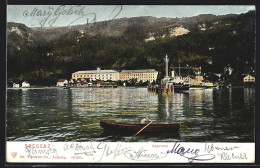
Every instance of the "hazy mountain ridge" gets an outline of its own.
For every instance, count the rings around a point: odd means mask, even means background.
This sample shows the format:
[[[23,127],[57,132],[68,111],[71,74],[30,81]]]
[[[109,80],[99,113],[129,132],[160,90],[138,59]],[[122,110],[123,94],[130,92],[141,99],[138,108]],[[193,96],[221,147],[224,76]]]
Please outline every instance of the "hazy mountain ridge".
[[[214,20],[232,16],[233,17],[237,15],[224,15],[220,16],[212,15],[200,15],[192,17],[184,18],[158,18],[150,16],[137,17],[116,19],[112,20],[86,24],[72,26],[62,27],[28,27],[23,24],[11,22],[7,23],[7,30],[11,31],[12,27],[17,27],[26,32],[27,31],[38,34],[43,34],[42,37],[48,40],[56,39],[62,35],[71,31],[83,31],[88,34],[92,35],[96,35],[98,34],[106,36],[118,36],[122,35],[126,28],[135,24],[139,25],[143,28],[150,29],[154,31],[157,29],[165,29],[175,27],[182,25],[186,26],[186,27],[190,28],[191,24],[193,25],[201,22],[214,21]]]

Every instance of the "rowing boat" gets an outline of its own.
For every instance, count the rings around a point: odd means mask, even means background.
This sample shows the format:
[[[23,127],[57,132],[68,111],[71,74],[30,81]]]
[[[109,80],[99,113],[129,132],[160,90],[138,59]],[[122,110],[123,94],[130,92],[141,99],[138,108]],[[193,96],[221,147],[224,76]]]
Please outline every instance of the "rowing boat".
[[[145,126],[147,125],[145,124],[138,124],[122,123],[111,121],[105,121],[101,120],[100,122],[100,126],[104,129],[104,132],[111,132],[119,134],[132,134],[136,133]],[[174,123],[170,124],[151,124],[142,131],[142,134],[149,133],[168,133],[170,134],[179,132],[180,124],[181,123]]]

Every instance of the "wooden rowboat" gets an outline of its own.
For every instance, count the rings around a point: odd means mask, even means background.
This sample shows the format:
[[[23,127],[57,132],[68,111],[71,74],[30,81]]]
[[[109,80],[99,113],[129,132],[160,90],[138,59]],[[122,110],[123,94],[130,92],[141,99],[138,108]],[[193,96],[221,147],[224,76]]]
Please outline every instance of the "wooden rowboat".
[[[125,123],[121,123],[110,121],[105,121],[101,120],[100,122],[100,126],[104,129],[104,132],[108,132],[120,134],[134,134],[136,133],[143,128],[147,124],[135,124]],[[180,127],[180,123],[173,123],[171,124],[151,124],[142,131],[141,134],[150,133],[167,133],[171,134],[174,133],[178,133]]]

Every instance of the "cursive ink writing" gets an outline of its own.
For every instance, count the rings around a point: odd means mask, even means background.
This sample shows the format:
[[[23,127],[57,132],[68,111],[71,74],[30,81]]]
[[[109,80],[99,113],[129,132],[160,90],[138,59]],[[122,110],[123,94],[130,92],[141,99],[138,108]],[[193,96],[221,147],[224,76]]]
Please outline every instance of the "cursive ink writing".
[[[123,6],[121,5],[117,6],[116,6],[113,10],[110,15],[109,20],[112,20],[116,18],[121,12],[123,8]]]
[[[90,143],[89,145],[83,146],[81,142],[79,143],[70,143],[72,144],[65,143],[63,149],[66,151],[83,151],[90,150],[94,150],[94,148],[91,142]]]
[[[202,155],[198,153],[200,153],[200,149],[196,149],[186,148],[183,146],[179,146],[181,145],[177,142],[176,141],[172,149],[167,151],[167,154],[173,154],[171,153],[177,154],[185,158],[187,158],[190,163],[192,163],[194,161],[206,161],[211,160],[215,158],[215,155],[213,154],[204,154]]]
[[[152,153],[148,152],[145,148],[144,150],[142,146],[139,150],[135,151],[136,150],[131,150],[125,153],[124,155],[129,159],[137,161],[144,161],[155,160],[163,158],[167,156],[168,155],[162,152],[158,153]]]
[[[49,155],[54,154],[58,155],[57,150],[55,149],[53,144],[52,144],[47,148],[39,148],[33,147],[33,145],[26,146],[25,148],[25,152],[26,152],[28,156],[37,155]]]
[[[72,144],[65,143],[65,144],[63,148],[66,151],[73,151],[75,152],[74,155],[81,155],[83,154],[87,156],[93,156],[96,151],[95,151],[93,146],[91,142],[90,143],[89,145],[83,146],[81,142],[79,143],[70,143]]]
[[[40,8],[36,6],[31,10],[26,10],[23,12],[23,16],[27,18],[37,17],[41,19],[40,20],[39,23],[41,27],[48,26],[52,27],[61,16],[66,17],[72,16],[70,17],[74,19],[67,25],[69,26],[71,25],[80,19],[85,18],[87,23],[87,25],[91,23],[96,23],[97,19],[97,16],[95,12],[86,12],[85,7],[86,6],[76,5],[61,5],[57,7],[49,6],[48,8],[40,9]],[[122,5],[118,6],[116,6],[112,11],[110,15],[109,20],[114,19],[121,13],[122,9]]]
[[[248,160],[247,154],[245,153],[241,153],[235,154],[237,153],[232,153],[230,154],[226,152],[221,152],[223,153],[219,153],[216,155],[220,156],[221,160],[224,160],[222,161],[227,160]]]
[[[114,149],[109,146],[109,145],[104,143],[100,143],[97,147],[98,150],[102,150],[102,152],[101,156],[99,156],[98,162],[102,160],[102,158],[110,156],[113,156],[113,160],[114,159],[119,156],[126,153],[132,149],[128,147],[121,147],[121,145],[119,142],[116,147],[115,149],[114,147]],[[98,157],[97,155],[96,157]]]
[[[26,17],[40,17],[44,18],[38,23],[42,26],[40,27],[46,26],[47,23],[50,27],[51,26],[57,21],[60,16],[73,16],[73,15],[77,17],[76,19],[68,24],[68,26],[70,25],[79,19],[88,15],[92,15],[96,18],[95,13],[85,13],[84,11],[85,7],[79,6],[81,5],[71,6],[61,5],[56,8],[50,6],[46,9],[39,9],[38,7],[34,7],[32,11],[25,10],[23,13],[23,16]]]
[[[86,24],[85,31],[91,31],[95,30],[96,31],[106,28],[108,25],[108,21],[102,21],[97,23],[96,20],[96,18],[93,18],[91,21],[88,17],[87,19],[87,23]],[[123,8],[123,6],[121,5],[117,6],[113,9],[113,10],[110,15],[109,20],[112,20],[116,18],[121,12]],[[114,26],[115,27],[119,26],[121,24],[119,20]]]
[[[214,146],[212,143],[211,145],[206,143],[205,146],[205,152],[208,152],[209,153],[215,150],[220,151],[231,151],[235,149],[240,148],[239,146],[232,146],[226,147],[228,146],[222,147]]]

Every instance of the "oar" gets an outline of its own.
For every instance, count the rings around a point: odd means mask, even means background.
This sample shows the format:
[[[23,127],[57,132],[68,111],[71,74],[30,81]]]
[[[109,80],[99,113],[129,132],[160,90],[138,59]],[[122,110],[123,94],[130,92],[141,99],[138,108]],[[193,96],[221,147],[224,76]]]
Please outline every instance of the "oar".
[[[135,136],[139,134],[141,132],[153,122],[152,120],[150,123],[149,123],[140,130],[133,136]]]

